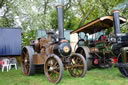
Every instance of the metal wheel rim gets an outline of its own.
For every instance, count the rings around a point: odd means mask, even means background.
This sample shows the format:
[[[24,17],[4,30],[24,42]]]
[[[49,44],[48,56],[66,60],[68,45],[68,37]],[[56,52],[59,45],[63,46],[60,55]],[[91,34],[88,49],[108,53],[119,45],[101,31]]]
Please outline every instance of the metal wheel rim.
[[[22,52],[22,57],[21,61],[22,71],[24,75],[27,75],[29,72],[29,64],[30,66],[29,59],[29,55],[27,50],[25,48]]]
[[[53,57],[56,55],[52,55],[46,60],[44,68],[45,72],[45,74],[48,80],[53,83],[58,83],[61,79],[61,75],[62,77],[61,71],[63,71],[63,68],[62,70],[61,66],[56,58]]]
[[[33,56],[34,52],[33,47],[29,46],[25,46],[22,51],[21,62],[22,73],[27,76],[30,76],[34,74],[35,72],[35,66],[33,64]]]
[[[84,71],[84,64],[82,59],[76,55],[75,55],[73,56],[72,56],[70,60],[71,62],[71,68],[69,68],[69,71],[73,77],[81,77]],[[73,64],[74,62],[75,60],[75,64]]]

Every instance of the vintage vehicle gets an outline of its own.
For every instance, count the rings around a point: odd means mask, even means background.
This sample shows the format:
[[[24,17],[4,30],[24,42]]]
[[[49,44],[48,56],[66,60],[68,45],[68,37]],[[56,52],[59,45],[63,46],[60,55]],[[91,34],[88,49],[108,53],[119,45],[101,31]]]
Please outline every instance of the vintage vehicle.
[[[113,13],[114,27],[114,36],[110,36],[112,37],[109,39],[112,44],[113,42],[113,45],[112,50],[114,54],[118,57],[118,60],[116,64],[116,68],[117,66],[120,72],[124,77],[128,77],[128,33],[120,33],[120,26],[119,22],[120,24],[119,15],[119,10],[114,10]],[[128,20],[124,20],[127,22],[128,22]]]
[[[116,12],[117,11],[113,12],[113,16],[104,16],[94,20],[83,26],[71,32],[71,34],[76,33],[78,33],[79,37],[79,40],[77,44],[78,48],[77,47],[75,53],[80,53],[84,56],[87,61],[87,63],[88,69],[92,67],[93,66],[105,68],[106,66],[107,68],[112,66],[112,63],[116,63],[118,57],[118,61],[119,63],[123,57],[119,57],[121,54],[122,53],[122,56],[126,55],[127,53],[126,48],[128,47],[124,47],[121,43],[121,47],[118,43],[119,42],[114,42],[115,40],[115,38],[111,38],[117,34],[115,33],[115,35],[111,33],[107,36],[104,31],[108,29],[112,29],[114,23],[114,32],[116,32],[117,29],[119,30],[120,29],[119,26],[118,27],[116,26],[122,24],[128,21],[124,18],[120,16],[121,17],[117,17]],[[91,37],[86,35],[88,34],[92,36],[92,39],[89,38]],[[120,66],[119,70],[121,71],[123,70]],[[119,19],[118,22],[119,20],[118,24],[116,21],[117,21],[117,19]],[[126,38],[126,35],[124,35],[125,37],[123,38]],[[119,48],[116,47],[120,46],[119,47]],[[119,67],[120,65],[120,64],[118,65]],[[98,38],[96,37],[99,36]],[[116,40],[119,41],[121,40]],[[123,66],[122,63],[121,65]]]
[[[81,54],[77,53],[72,54],[72,50],[70,45],[66,39],[64,37],[63,20],[63,6],[59,5],[58,7],[57,5],[58,22],[59,32],[59,39],[57,36],[56,32],[48,30],[46,31],[47,37],[48,38],[42,37],[38,38],[37,40],[31,41],[29,46],[25,46],[22,50],[22,52],[21,65],[23,74],[27,76],[31,76],[31,75],[35,74],[36,70],[36,67],[41,64],[43,69],[40,70],[44,70],[45,75],[49,81],[53,83],[57,83],[61,80],[63,73],[64,69],[68,69],[69,73],[70,71],[71,76],[76,77],[83,77],[85,74],[87,70],[87,63],[83,56]]]

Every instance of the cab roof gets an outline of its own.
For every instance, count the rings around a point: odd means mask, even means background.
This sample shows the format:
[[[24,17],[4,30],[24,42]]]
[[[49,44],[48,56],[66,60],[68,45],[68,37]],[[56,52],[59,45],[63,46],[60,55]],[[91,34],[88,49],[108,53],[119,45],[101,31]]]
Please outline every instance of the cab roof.
[[[78,28],[71,32],[70,33],[70,34],[82,32],[92,34],[96,32],[98,32],[102,30],[108,29],[113,26],[113,16],[112,15],[110,16],[104,16],[96,19],[86,24],[81,27]],[[120,20],[120,24],[127,22],[128,22],[128,20],[127,19],[120,16],[119,18]]]

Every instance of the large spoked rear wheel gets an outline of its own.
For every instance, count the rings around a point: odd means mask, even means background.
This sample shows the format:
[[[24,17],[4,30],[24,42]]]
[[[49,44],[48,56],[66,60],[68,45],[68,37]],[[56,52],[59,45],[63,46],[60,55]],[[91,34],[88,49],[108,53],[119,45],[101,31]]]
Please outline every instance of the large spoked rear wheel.
[[[35,68],[33,64],[33,57],[34,51],[32,47],[30,46],[25,46],[22,51],[21,61],[21,65],[22,73],[27,76],[30,76],[34,74],[35,72]]]
[[[76,77],[82,77],[86,74],[87,68],[87,63],[83,56],[81,54],[75,53],[74,55],[73,53],[70,59],[71,65],[72,66],[68,69],[71,75],[71,76]]]
[[[118,68],[120,72],[123,76],[128,78],[128,67],[118,67]],[[120,64],[120,63],[124,64],[122,60],[122,56],[120,55],[118,59],[118,63]]]
[[[53,54],[49,56],[45,63],[44,67],[44,71],[46,76],[49,81],[53,83],[57,83],[61,80],[63,73],[63,65],[61,60],[57,55]]]

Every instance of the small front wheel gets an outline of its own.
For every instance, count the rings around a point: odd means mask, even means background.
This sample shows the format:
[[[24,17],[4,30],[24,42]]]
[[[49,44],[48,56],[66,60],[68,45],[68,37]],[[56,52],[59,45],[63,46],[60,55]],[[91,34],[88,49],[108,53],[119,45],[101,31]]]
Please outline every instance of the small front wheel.
[[[81,54],[75,53],[74,55],[73,53],[70,59],[71,64],[70,62],[71,65],[69,69],[68,69],[71,75],[71,76],[76,77],[82,77],[86,74],[87,68],[87,63],[85,59]]]
[[[53,83],[57,83],[61,80],[63,73],[63,65],[61,60],[57,55],[53,54],[49,56],[46,61],[44,67],[44,71],[46,76],[49,81]]]

